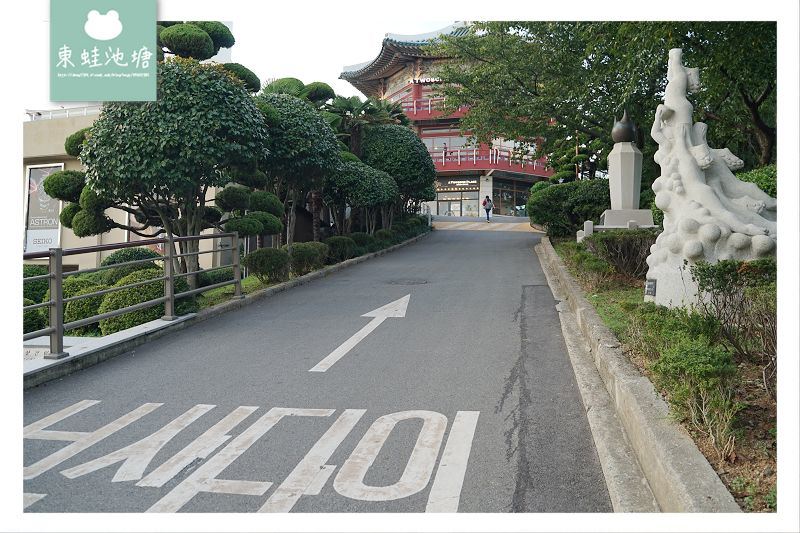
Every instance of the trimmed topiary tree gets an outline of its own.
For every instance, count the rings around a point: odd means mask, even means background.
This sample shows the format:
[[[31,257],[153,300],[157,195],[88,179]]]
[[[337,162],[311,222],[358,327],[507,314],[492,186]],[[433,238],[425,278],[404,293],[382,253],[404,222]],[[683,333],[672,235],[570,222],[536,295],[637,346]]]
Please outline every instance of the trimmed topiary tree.
[[[285,211],[284,206],[276,195],[270,192],[264,191],[253,191],[250,196],[250,201],[249,208],[255,211],[261,211],[269,213],[279,218],[283,217]]]
[[[601,179],[593,179],[552,185],[530,195],[527,205],[527,211],[532,223],[542,225],[550,237],[573,236],[586,220],[597,221],[602,213],[610,204],[609,184],[607,180]]]
[[[210,35],[200,27],[194,24],[183,23],[185,24],[178,24],[164,28],[159,35],[160,42],[173,53],[179,56],[199,60],[209,59],[216,54],[214,43]]]
[[[275,215],[262,211],[249,211],[247,214],[248,217],[258,220],[262,224],[263,228],[262,235],[276,235],[282,233],[283,229],[283,223]]]
[[[224,63],[223,67],[235,75],[244,83],[247,90],[252,93],[255,93],[259,91],[261,87],[260,81],[257,75],[247,68],[238,63]]]
[[[289,271],[289,255],[285,249],[267,248],[261,248],[246,255],[244,259],[244,265],[250,273],[256,276],[263,284],[280,282],[288,279]]]
[[[79,130],[67,137],[64,144],[65,152],[69,155],[76,158],[80,156],[80,153],[84,143],[91,129],[88,127]]]
[[[235,39],[228,27],[222,23],[217,21],[192,21],[185,23],[198,27],[206,33],[211,38],[213,45],[213,56],[218,52],[220,48],[231,48],[235,43]]]
[[[80,171],[68,170],[63,170],[52,173],[44,180],[43,185],[44,190],[50,197],[75,203],[80,201],[81,195],[86,183],[85,173]]]
[[[295,276],[301,276],[324,266],[329,250],[326,244],[318,242],[302,242],[289,245],[284,245],[284,249],[289,253],[291,270]]]
[[[225,232],[236,232],[240,237],[255,236],[260,235],[264,233],[264,227],[260,221],[256,218],[248,216],[244,216],[246,217],[230,220],[225,223]]]
[[[231,212],[235,214],[241,214],[250,206],[250,200],[251,190],[246,187],[238,185],[230,185],[220,190],[216,193],[215,202],[218,207],[223,211]]]
[[[324,242],[329,248],[328,258],[331,263],[336,263],[344,261],[355,256],[357,246],[355,241],[351,238],[346,236],[334,236],[325,240]]]

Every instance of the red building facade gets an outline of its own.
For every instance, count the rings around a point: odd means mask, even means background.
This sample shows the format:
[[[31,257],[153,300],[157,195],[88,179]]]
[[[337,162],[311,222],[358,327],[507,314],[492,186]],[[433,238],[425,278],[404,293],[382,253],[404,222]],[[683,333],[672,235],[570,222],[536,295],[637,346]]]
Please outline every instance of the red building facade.
[[[525,216],[525,207],[531,185],[552,175],[554,170],[547,168],[546,158],[534,159],[530,156],[512,156],[513,143],[497,139],[490,145],[470,145],[468,132],[461,134],[458,121],[470,110],[462,108],[447,116],[440,109],[443,99],[436,95],[434,87],[440,80],[435,77],[436,67],[449,59],[428,55],[422,47],[442,35],[459,35],[466,32],[466,24],[459,23],[428,34],[412,35],[387,34],[377,57],[365,63],[344,67],[340,78],[349,82],[366,96],[400,102],[415,131],[427,147],[437,170],[437,200],[430,203],[432,213],[441,215],[482,217],[481,200],[489,195],[494,201],[494,214]]]

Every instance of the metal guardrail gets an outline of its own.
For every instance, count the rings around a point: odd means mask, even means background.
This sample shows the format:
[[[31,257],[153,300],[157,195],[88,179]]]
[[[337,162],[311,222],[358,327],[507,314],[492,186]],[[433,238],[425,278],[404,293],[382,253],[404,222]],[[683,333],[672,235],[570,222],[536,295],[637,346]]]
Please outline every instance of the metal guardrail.
[[[26,110],[26,113],[31,121],[55,119],[56,118],[67,118],[77,116],[86,116],[98,114],[102,111],[102,104],[92,105],[61,109],[47,110]]]
[[[241,279],[241,267],[239,257],[239,238],[237,233],[219,233],[209,235],[157,238],[125,243],[112,244],[66,249],[52,248],[45,252],[34,252],[23,254],[23,260],[48,259],[48,274],[23,278],[23,283],[43,279],[48,279],[50,299],[46,302],[23,306],[23,312],[48,307],[49,327],[23,334],[23,341],[45,335],[49,336],[50,353],[44,357],[51,359],[59,359],[69,355],[64,350],[64,333],[99,321],[161,304],[165,305],[164,320],[175,320],[175,300],[227,285],[234,285],[234,298],[242,298]],[[175,293],[175,283],[178,279],[192,275],[198,272],[174,273],[174,263],[177,258],[219,252],[228,248],[214,247],[209,250],[179,254],[175,253],[175,243],[228,237],[232,238],[232,264],[206,269],[204,273],[233,267],[233,279],[179,293]],[[95,272],[155,261],[164,261],[164,275],[160,277],[65,298],[63,292],[63,278],[70,276]],[[164,296],[72,322],[64,323],[64,305],[69,302],[103,295],[160,281],[164,282]],[[150,245],[152,244],[166,244],[166,255],[161,259],[144,259],[64,273],[62,257]]]

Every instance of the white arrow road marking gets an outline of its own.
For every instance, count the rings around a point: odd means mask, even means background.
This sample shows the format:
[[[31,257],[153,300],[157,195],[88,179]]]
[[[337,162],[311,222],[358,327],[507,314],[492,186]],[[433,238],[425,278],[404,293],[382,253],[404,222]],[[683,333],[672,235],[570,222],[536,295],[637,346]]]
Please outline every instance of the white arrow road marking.
[[[23,509],[27,508],[38,501],[46,497],[46,494],[24,493],[23,496]]]
[[[409,294],[401,298],[365,314],[361,315],[363,317],[371,317],[374,319],[366,325],[342,344],[310,370],[310,372],[324,372],[328,369],[357,345],[362,340],[380,325],[385,320],[392,317],[401,318],[405,317],[407,306],[411,295]]]
[[[98,400],[83,400],[74,404],[29,425],[23,428],[23,438],[42,440],[62,440],[75,442],[89,433],[83,432],[71,432],[48,430],[46,428],[77,413],[101,402]]]
[[[447,440],[428,499],[426,512],[457,512],[469,457],[480,411],[459,411],[456,415]]]

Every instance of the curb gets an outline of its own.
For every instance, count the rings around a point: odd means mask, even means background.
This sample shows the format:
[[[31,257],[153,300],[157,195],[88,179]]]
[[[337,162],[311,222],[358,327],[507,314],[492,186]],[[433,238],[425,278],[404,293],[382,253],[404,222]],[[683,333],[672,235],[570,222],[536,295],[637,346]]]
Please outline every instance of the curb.
[[[241,308],[273,295],[327,276],[340,270],[386,254],[408,245],[415,243],[430,234],[432,230],[387,248],[331,265],[299,277],[255,292],[238,299],[230,300],[186,317],[181,317],[180,321],[155,330],[122,340],[116,343],[60,360],[49,366],[23,373],[23,390],[57,379],[127,352],[138,346],[227,312]]]
[[[589,347],[591,355],[642,470],[661,510],[665,512],[741,512],[740,508],[709,463],[683,429],[668,417],[668,406],[656,391],[650,381],[640,373],[624,354],[617,338],[604,324],[566,269],[547,237],[542,237],[536,251],[556,276],[565,303],[575,315],[578,329]]]

